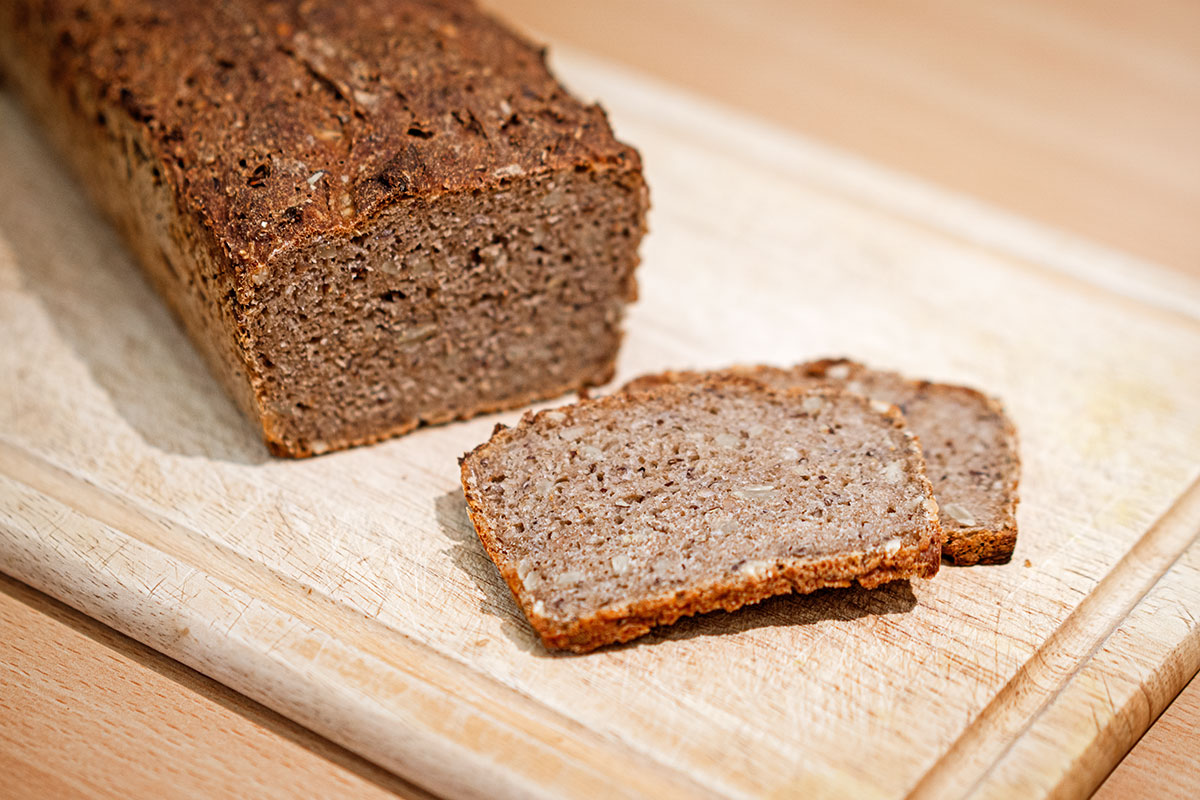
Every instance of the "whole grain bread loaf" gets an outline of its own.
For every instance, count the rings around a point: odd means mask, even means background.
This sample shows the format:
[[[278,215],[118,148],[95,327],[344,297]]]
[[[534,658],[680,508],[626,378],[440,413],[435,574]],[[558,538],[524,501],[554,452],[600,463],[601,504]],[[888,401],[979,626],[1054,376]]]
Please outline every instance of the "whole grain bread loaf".
[[[572,98],[547,71],[543,53],[465,0],[301,0],[195,3],[178,0],[6,0],[0,4],[0,65],[6,84],[19,92],[100,206],[108,213],[211,365],[278,455],[303,456],[398,434],[416,426],[519,405],[610,379],[624,305],[635,297],[634,269],[648,201],[637,152],[615,140],[601,108]]]
[[[920,442],[941,512],[941,523],[946,535],[942,554],[957,565],[1005,563],[1011,558],[1017,538],[1016,516],[1020,463],[1015,429],[997,400],[969,387],[911,379],[893,372],[872,369],[847,359],[824,359],[786,368],[763,366],[743,366],[712,372],[670,372],[637,378],[624,388],[639,390],[666,382],[706,381],[717,375],[734,376],[755,380],[778,389],[836,386],[897,406]]]
[[[546,647],[583,652],[608,643],[630,640],[679,617],[720,608],[730,610],[777,594],[859,583],[867,588],[898,579],[934,576],[940,563],[941,530],[920,450],[895,409],[837,389],[779,392],[737,377],[650,386],[525,416],[515,428],[498,427],[491,438],[462,459],[462,481],[475,531]]]

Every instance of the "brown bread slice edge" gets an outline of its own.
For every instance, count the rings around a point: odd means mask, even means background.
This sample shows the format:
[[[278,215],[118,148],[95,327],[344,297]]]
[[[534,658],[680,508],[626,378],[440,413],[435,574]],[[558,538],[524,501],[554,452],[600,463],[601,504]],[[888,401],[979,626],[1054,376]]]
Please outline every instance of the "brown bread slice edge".
[[[546,647],[583,652],[605,644],[627,641],[684,616],[721,608],[729,610],[778,594],[860,584],[868,589],[892,580],[934,576],[940,563],[941,529],[920,450],[897,410],[836,389],[778,392],[744,378],[721,378],[628,391],[526,416],[513,428],[498,427],[491,438],[461,459],[463,485],[475,531]]]
[[[637,378],[623,389],[641,389],[666,382],[699,381],[722,375],[753,379],[775,389],[838,387],[898,406],[921,444],[930,480],[941,511],[941,523],[946,536],[942,554],[957,565],[993,564],[1009,562],[1015,547],[1018,529],[1016,517],[1020,464],[1016,431],[999,401],[969,387],[906,378],[898,373],[873,369],[848,359],[822,359],[787,368],[764,366],[739,366],[711,372],[669,372]]]

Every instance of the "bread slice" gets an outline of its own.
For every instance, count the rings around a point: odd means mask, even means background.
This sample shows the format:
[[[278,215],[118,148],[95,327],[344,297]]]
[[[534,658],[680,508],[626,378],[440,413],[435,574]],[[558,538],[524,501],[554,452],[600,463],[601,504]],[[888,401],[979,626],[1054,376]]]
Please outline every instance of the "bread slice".
[[[945,535],[943,555],[957,565],[1006,563],[1012,556],[1017,536],[1016,513],[1020,467],[1016,431],[999,402],[969,387],[909,379],[893,372],[875,370],[847,359],[825,359],[787,368],[763,366],[736,367],[715,372],[671,372],[639,378],[626,385],[625,389],[643,389],[666,382],[703,381],[719,375],[754,379],[776,389],[835,386],[894,405],[900,409],[921,444],[930,481],[941,510],[941,522]]]
[[[492,438],[462,458],[462,481],[475,531],[546,647],[583,652],[608,643],[627,641],[684,616],[720,608],[732,610],[777,594],[859,584],[868,588],[899,579],[934,576],[940,563],[941,532],[921,453],[897,410],[839,390],[776,392],[752,380],[729,377],[675,384],[665,383],[525,416],[515,428],[497,427]]]

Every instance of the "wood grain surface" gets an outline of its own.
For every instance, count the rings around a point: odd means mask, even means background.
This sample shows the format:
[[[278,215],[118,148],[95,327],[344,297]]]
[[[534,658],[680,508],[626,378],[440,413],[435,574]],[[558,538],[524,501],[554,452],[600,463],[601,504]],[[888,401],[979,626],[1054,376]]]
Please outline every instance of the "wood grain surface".
[[[6,645],[0,670],[0,796],[8,798],[135,797],[178,798],[213,797],[293,798],[297,797],[426,798],[428,794],[233,691],[10,578],[0,575],[0,640]]]
[[[1200,718],[1200,678],[1194,678],[1111,774],[1095,795],[1096,800],[1122,800],[1133,797],[1154,797],[1163,800],[1188,800],[1195,797],[1200,781],[1200,747],[1196,747],[1197,723]]]
[[[850,13],[826,32],[826,42],[855,41],[863,27],[873,46],[845,61],[832,48],[787,48],[760,45],[781,34],[772,22],[778,3],[740,3],[745,12],[733,24],[720,3],[694,3],[682,15],[670,3],[640,4],[645,14],[613,35],[596,36],[605,29],[601,3],[539,4],[506,1],[493,3],[560,40],[585,45],[682,83],[875,158],[1186,270],[1199,264],[1193,197],[1178,188],[1195,187],[1196,149],[1172,145],[1183,140],[1170,131],[1194,131],[1198,117],[1186,91],[1200,74],[1196,49],[1188,38],[1198,27],[1185,24],[1195,7],[1188,4],[1054,4],[1042,19],[1030,4],[1014,4],[1017,35],[1083,49],[1093,57],[1025,74],[1025,87],[1036,81],[1055,102],[1039,104],[974,76],[975,104],[966,110],[938,86],[951,78],[928,68],[929,44],[993,22],[996,9],[972,6],[959,9],[949,26],[935,3],[906,7],[911,23],[879,42],[876,17]],[[109,685],[148,667],[125,650],[86,637],[77,642],[80,652],[108,662],[113,672],[106,681],[92,682],[65,668],[56,675],[64,701],[94,705]],[[1130,107],[1145,112],[1140,100],[1154,105],[1147,125],[1121,127],[1130,158],[1078,165],[1070,146]],[[180,726],[207,712],[205,694],[160,665],[149,667],[163,679],[160,712]],[[62,732],[51,706],[21,705],[27,720],[25,744],[18,752],[34,765],[54,751]],[[290,764],[294,740],[254,714],[239,715],[264,747],[260,756],[251,748],[245,764]],[[53,606],[35,594],[22,598],[23,608],[43,608],[43,615],[21,616],[15,625],[44,641],[72,630],[70,619],[57,619]],[[780,100],[765,92],[756,100],[747,89],[782,77],[789,77],[803,103],[791,105],[793,112],[831,121],[827,127],[779,115]],[[845,93],[825,89],[858,81],[861,97],[889,96],[906,74],[918,102],[905,103],[899,113],[881,113],[887,104],[847,102]],[[92,749],[99,763],[154,763],[158,742],[130,734],[120,752]],[[1023,46],[977,51],[983,77],[1024,71]],[[81,780],[93,763],[81,757],[60,765],[56,776],[73,774],[72,790],[113,797],[106,787]],[[219,736],[177,757],[202,765],[222,750]],[[817,61],[812,68],[779,72],[774,66],[798,53]],[[959,126],[943,124],[964,113],[983,119],[969,136],[958,136]],[[19,663],[14,636],[0,638],[0,664]],[[828,22],[831,4],[804,6],[805,19]],[[1160,155],[1178,166],[1179,185],[1161,180]],[[1168,63],[1176,80],[1156,83],[1148,94],[1140,90]],[[1125,77],[1111,82],[1104,59],[1113,59]],[[1165,769],[1157,763],[1143,775],[1163,781]],[[177,780],[169,770],[159,772],[160,790]],[[1095,172],[1118,191],[1096,191]],[[1086,83],[1088,103],[1069,102]],[[654,45],[621,49],[627,37]],[[329,765],[329,786],[337,786],[339,766]],[[919,135],[901,136],[887,125],[910,129]],[[137,403],[116,393],[126,411]],[[1150,702],[1134,727],[1155,710]],[[1002,123],[1005,119],[1025,120],[1025,126]],[[987,134],[989,120],[1000,132]],[[141,422],[153,434],[154,421]]]

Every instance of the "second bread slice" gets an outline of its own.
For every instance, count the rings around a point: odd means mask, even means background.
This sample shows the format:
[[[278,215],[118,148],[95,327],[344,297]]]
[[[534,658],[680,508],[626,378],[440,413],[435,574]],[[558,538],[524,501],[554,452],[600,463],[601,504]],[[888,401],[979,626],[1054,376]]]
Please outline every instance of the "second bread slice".
[[[920,451],[895,410],[837,390],[778,393],[752,381],[734,378],[650,387],[525,416],[516,428],[498,427],[492,438],[462,459],[462,482],[476,531],[530,622],[548,647],[582,652],[610,642],[626,641],[682,616],[719,608],[730,610],[777,594],[859,583],[868,588],[893,580],[936,574],[940,560],[941,530]]]
[[[666,383],[705,381],[718,377],[752,379],[777,390],[810,389],[824,386],[842,389],[899,407],[913,433],[918,436],[940,511],[944,534],[943,555],[958,566],[1009,562],[1016,544],[1018,491],[1020,464],[1015,428],[998,401],[970,387],[907,378],[897,373],[874,369],[846,359],[826,359],[784,368],[769,366],[740,366],[709,372],[669,372],[643,376],[628,383],[624,389],[643,389]]]

